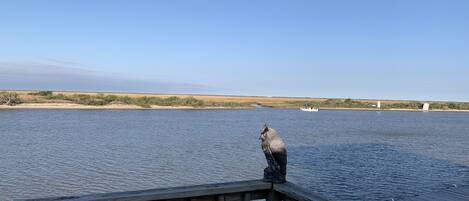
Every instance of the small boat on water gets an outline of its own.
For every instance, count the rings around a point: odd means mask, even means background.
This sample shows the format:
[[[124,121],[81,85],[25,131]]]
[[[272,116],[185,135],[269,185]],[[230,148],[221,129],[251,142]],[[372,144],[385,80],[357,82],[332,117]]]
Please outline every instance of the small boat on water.
[[[300,108],[301,111],[310,112],[318,112],[319,110],[319,108],[315,107],[309,107],[305,108]]]

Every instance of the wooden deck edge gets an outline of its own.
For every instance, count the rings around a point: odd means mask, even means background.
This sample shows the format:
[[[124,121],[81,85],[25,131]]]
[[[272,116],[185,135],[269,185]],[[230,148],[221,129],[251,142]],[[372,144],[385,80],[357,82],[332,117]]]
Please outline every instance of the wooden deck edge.
[[[321,195],[314,193],[311,192],[299,186],[289,182],[282,184],[273,184],[273,190],[278,192],[288,197],[297,201],[326,201],[329,199],[327,199]]]
[[[289,182],[282,184],[276,184],[266,183],[261,180],[249,180],[247,181],[242,181],[222,183],[218,183],[199,185],[164,188],[133,191],[106,193],[94,194],[78,196],[67,196],[46,198],[17,200],[18,201],[106,201],[110,200],[115,201],[137,201],[160,200],[166,200],[177,199],[186,200],[187,198],[191,198],[212,196],[226,196],[235,194],[245,196],[245,200],[264,198],[274,201],[282,199],[288,201],[294,200],[297,201],[326,201],[327,199],[320,195],[311,192],[301,187]],[[275,193],[281,197],[268,197],[268,195],[273,196]]]
[[[212,195],[236,193],[242,192],[259,191],[265,190],[267,191],[272,189],[272,184],[263,182],[262,180],[250,180],[246,181],[242,181],[222,183],[217,183],[200,185],[153,189],[133,191],[108,193],[94,194],[79,196],[68,196],[34,199],[19,199],[14,201],[92,201],[110,200],[117,201],[140,201],[153,200],[174,199],[192,197],[208,196]]]

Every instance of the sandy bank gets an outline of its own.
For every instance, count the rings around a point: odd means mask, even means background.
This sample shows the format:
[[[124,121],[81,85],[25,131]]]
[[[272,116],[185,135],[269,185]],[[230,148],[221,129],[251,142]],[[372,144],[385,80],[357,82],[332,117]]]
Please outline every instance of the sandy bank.
[[[143,108],[139,106],[135,105],[117,104],[113,104],[101,106],[93,106],[77,104],[69,103],[24,103],[14,106],[0,105],[0,109],[136,109],[140,110],[163,109],[248,109],[246,108],[238,108],[216,107],[203,107],[197,108],[189,106],[158,106],[152,105],[151,108]]]

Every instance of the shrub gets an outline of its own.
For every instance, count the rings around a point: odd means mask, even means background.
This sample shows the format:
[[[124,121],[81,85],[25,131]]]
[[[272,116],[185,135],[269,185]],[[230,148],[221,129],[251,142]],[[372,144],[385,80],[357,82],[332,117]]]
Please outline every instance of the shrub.
[[[133,103],[133,99],[127,96],[118,96],[116,100],[116,101],[126,104],[131,104]]]
[[[404,102],[388,104],[384,105],[384,108],[390,108],[407,109],[421,109],[423,107],[423,103],[413,101],[411,102]]]
[[[39,90],[38,95],[45,96],[49,96],[53,95],[53,92],[51,91],[40,91]]]
[[[96,95],[80,94],[69,95],[61,94],[54,95],[51,91],[40,91],[35,93],[29,93],[32,95],[37,95],[44,96],[45,99],[54,100],[64,100],[79,104],[85,105],[89,105],[100,106],[107,105],[113,103],[118,103],[136,105],[145,108],[151,108],[151,105],[168,106],[190,106],[195,107],[214,106],[233,107],[246,106],[250,103],[223,102],[206,102],[202,100],[197,99],[193,97],[188,97],[182,98],[175,96],[165,98],[157,97],[149,97],[145,96],[137,98],[132,98],[128,96],[124,96],[108,95],[100,94]]]
[[[79,104],[88,105],[101,106],[109,104],[103,99],[103,97],[98,96],[94,96],[82,94],[77,94],[79,95],[75,95],[76,99],[75,102]]]
[[[30,95],[34,95],[45,96],[49,96],[53,95],[53,92],[51,91],[40,91],[32,93],[27,93]]]
[[[115,101],[119,98],[117,96],[113,95],[108,95],[103,98],[106,102],[110,103]]]
[[[21,102],[20,98],[19,98],[17,93],[3,92],[1,93],[0,94],[0,105],[5,104],[11,106],[13,106],[21,103]]]

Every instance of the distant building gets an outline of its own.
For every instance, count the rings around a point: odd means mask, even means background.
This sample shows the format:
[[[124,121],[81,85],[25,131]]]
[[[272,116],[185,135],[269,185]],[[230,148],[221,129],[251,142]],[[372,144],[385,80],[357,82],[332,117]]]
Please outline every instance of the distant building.
[[[425,111],[429,111],[430,104],[428,103],[424,103],[423,106],[422,110]]]
[[[377,108],[381,108],[381,102],[379,101],[377,101]]]

